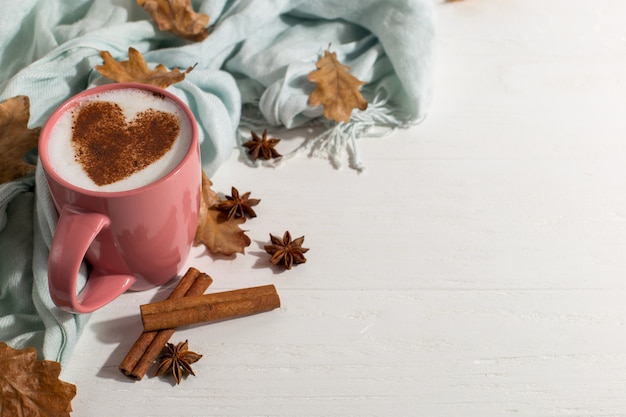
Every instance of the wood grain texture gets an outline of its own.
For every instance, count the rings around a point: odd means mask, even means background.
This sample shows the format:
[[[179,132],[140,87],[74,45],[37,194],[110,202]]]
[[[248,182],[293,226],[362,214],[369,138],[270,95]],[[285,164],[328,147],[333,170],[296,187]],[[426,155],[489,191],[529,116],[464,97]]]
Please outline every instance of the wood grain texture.
[[[438,29],[434,103],[424,124],[383,138],[358,141],[366,171],[334,170],[326,161],[302,158],[275,169],[250,169],[239,161],[236,152],[212,179],[216,190],[249,189],[263,201],[256,209],[258,217],[245,223],[252,241],[245,256],[212,258],[196,247],[187,263],[213,276],[212,292],[274,283],[281,297],[281,308],[261,315],[180,330],[172,342],[188,339],[190,349],[205,356],[193,366],[196,373],[178,385],[151,375],[140,382],[130,382],[116,369],[141,327],[138,305],[164,298],[170,289],[128,294],[94,314],[61,378],[77,385],[79,391],[73,403],[75,416],[276,416],[287,417],[508,416],[626,416],[626,105],[626,3],[608,0],[469,0],[449,3],[437,2]],[[284,272],[270,266],[263,248],[271,233],[279,234],[306,235],[307,263]]]

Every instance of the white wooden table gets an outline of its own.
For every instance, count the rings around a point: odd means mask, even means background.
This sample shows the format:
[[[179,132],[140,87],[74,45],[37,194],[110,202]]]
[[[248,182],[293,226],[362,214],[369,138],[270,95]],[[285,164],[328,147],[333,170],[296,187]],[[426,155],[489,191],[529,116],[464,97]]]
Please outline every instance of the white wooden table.
[[[233,259],[208,256],[196,247],[188,263],[215,278],[209,292],[275,283],[282,300],[282,308],[256,316],[179,330],[171,341],[189,340],[190,349],[205,355],[193,368],[197,372],[175,387],[170,381],[149,376],[137,383],[124,378],[116,367],[141,329],[138,305],[165,296],[167,290],[128,294],[93,315],[61,378],[78,386],[73,416],[282,416],[286,417],[507,416],[623,416],[626,408],[626,2],[616,0],[468,0],[444,4],[437,0],[438,22],[435,99],[425,123],[384,138],[358,141],[366,171],[360,175],[346,167],[336,171],[324,160],[299,158],[277,169],[246,167],[237,151],[213,178],[215,190],[228,193],[232,185],[261,199],[256,218],[245,224],[252,242],[245,255]],[[308,262],[282,274],[269,267],[263,248],[270,233],[279,234],[288,229],[295,236],[305,235]]]

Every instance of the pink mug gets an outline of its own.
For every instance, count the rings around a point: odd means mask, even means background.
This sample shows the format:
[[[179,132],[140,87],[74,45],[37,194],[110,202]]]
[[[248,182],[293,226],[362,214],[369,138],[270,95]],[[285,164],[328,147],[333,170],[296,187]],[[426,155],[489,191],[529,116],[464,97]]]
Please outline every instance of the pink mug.
[[[198,128],[191,110],[177,97],[165,90],[148,85],[133,83],[116,83],[96,87],[82,92],[63,103],[51,116],[42,129],[39,144],[40,159],[55,206],[59,213],[59,220],[52,240],[48,262],[48,278],[51,297],[58,308],[75,313],[89,313],[109,303],[127,290],[144,290],[165,284],[179,273],[188,256],[196,232],[201,196],[202,170],[198,140]],[[189,145],[178,164],[163,176],[137,188],[123,191],[105,191],[88,189],[70,182],[58,172],[51,160],[51,135],[62,117],[85,101],[108,92],[121,89],[141,90],[173,103],[181,110],[180,114],[189,128]],[[85,286],[78,292],[79,271],[84,259],[90,270]]]

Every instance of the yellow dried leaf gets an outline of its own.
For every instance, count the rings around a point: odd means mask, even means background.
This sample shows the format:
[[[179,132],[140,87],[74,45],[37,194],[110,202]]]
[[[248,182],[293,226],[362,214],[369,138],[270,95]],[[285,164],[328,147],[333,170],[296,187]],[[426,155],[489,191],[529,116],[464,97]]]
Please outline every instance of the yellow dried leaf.
[[[72,410],[71,401],[76,396],[76,386],[58,379],[62,366],[57,362],[46,360],[37,360],[37,353],[34,347],[20,350],[14,349],[2,342],[0,346],[0,417],[31,416],[48,416],[69,417]]]
[[[100,51],[100,55],[104,61],[103,65],[96,66],[95,69],[101,74],[106,77],[117,82],[137,82],[165,88],[184,79],[186,74],[193,70],[194,67],[189,67],[185,72],[181,72],[176,68],[170,71],[162,64],[157,65],[153,71],[149,69],[141,53],[134,48],[130,47],[128,52],[129,58],[127,61],[116,61],[108,51]]]
[[[41,128],[29,129],[27,125],[30,117],[30,102],[28,96],[17,96],[0,103],[0,184],[14,180],[27,174],[35,170],[35,166],[24,161],[25,155],[31,150],[37,146],[39,136]]]
[[[204,14],[196,13],[191,6],[191,0],[137,0],[137,2],[154,20],[157,24],[160,30],[169,31],[184,39],[196,42],[204,40],[209,34],[209,16]]]
[[[203,171],[202,184],[202,198],[199,219],[195,239],[196,244],[204,244],[208,251],[214,253],[218,253],[229,256],[238,253],[244,253],[244,248],[250,245],[251,240],[239,226],[241,224],[245,222],[245,218],[236,218],[228,219],[217,209],[212,207],[221,199],[211,188],[212,183]]]
[[[367,109],[368,103],[362,96],[359,90],[365,83],[350,74],[350,67],[344,65],[337,60],[336,53],[326,50],[323,57],[316,64],[317,70],[312,71],[307,77],[309,81],[317,83],[317,88],[310,94],[309,101],[312,106],[324,105],[324,115],[327,119],[342,122],[348,122],[351,116],[352,110],[356,108],[363,110]]]

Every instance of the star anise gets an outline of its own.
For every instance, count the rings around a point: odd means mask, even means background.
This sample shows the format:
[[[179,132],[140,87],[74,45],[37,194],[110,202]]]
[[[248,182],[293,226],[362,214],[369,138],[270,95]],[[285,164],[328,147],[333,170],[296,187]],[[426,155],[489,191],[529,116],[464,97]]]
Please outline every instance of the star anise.
[[[275,138],[267,138],[267,130],[264,130],[261,138],[253,131],[251,131],[252,139],[242,144],[242,146],[247,147],[249,156],[253,162],[259,158],[267,160],[283,156],[275,149],[275,147],[281,139]]]
[[[187,340],[176,345],[171,343],[167,343],[164,349],[164,352],[159,359],[159,364],[156,375],[161,375],[171,371],[175,379],[177,384],[179,384],[182,378],[183,374],[190,374],[196,376],[190,365],[191,364],[196,362],[203,356],[188,350],[188,342]]]
[[[301,246],[304,240],[304,235],[298,238],[293,240],[289,231],[286,231],[283,236],[282,240],[278,237],[270,234],[270,237],[272,244],[264,246],[266,252],[272,255],[270,262],[275,265],[281,264],[283,266],[287,269],[291,269],[293,264],[298,264],[305,263],[306,259],[304,255],[309,249]]]
[[[249,199],[251,192],[247,192],[240,196],[239,192],[235,187],[231,187],[231,192],[232,196],[225,196],[226,200],[222,200],[212,206],[215,208],[226,213],[228,219],[243,217],[254,218],[256,214],[252,207],[257,205],[262,200],[258,199]]]

